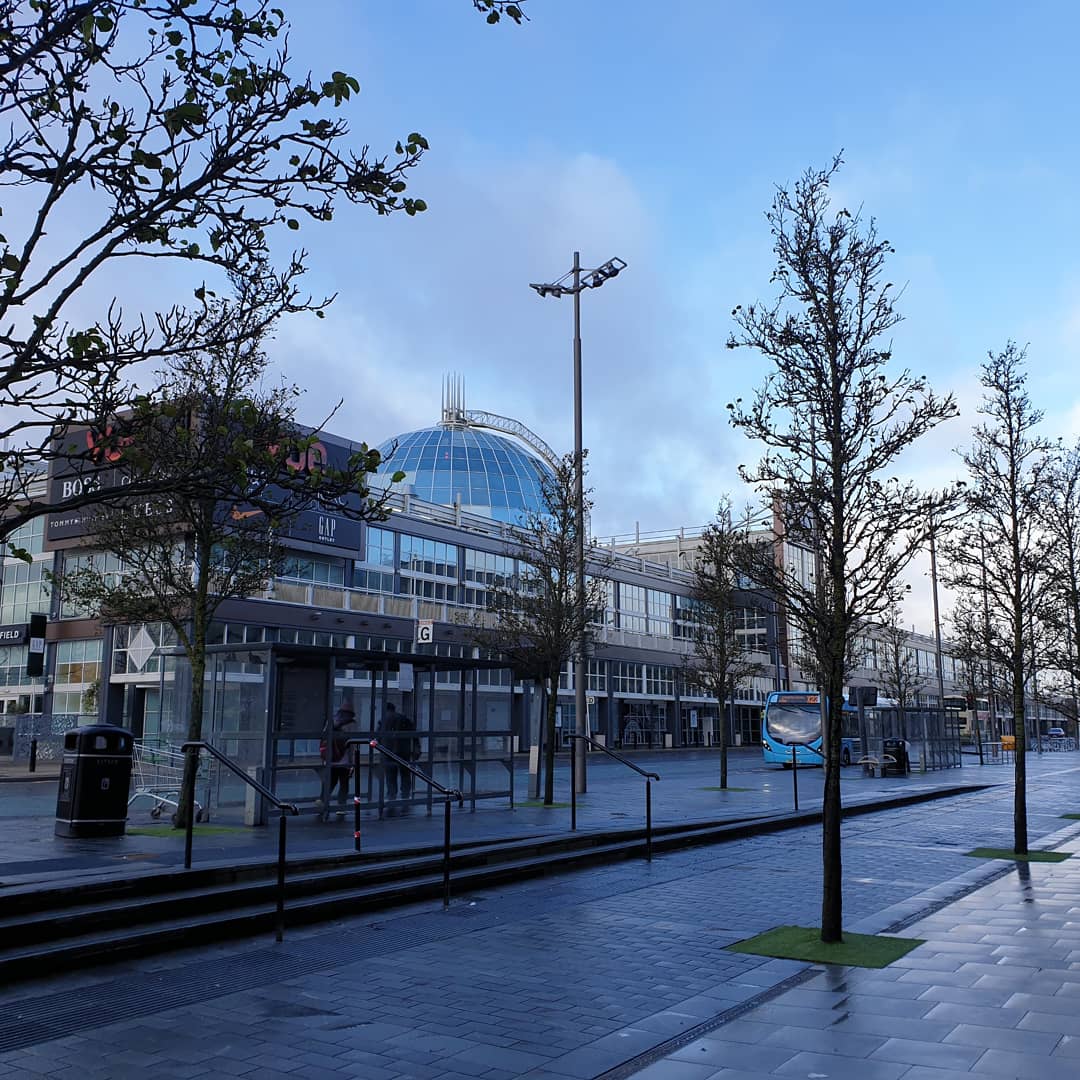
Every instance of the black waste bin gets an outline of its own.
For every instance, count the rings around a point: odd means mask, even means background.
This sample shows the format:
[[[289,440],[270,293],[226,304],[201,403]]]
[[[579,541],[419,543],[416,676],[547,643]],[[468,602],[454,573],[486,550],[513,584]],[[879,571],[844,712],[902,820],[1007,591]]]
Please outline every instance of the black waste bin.
[[[909,759],[905,741],[900,739],[885,739],[883,744],[884,770],[884,775],[907,775],[910,770]]]
[[[132,767],[133,735],[129,730],[110,725],[90,725],[65,733],[56,814],[55,835],[63,837],[88,837],[119,836],[124,834],[127,815],[127,805]]]

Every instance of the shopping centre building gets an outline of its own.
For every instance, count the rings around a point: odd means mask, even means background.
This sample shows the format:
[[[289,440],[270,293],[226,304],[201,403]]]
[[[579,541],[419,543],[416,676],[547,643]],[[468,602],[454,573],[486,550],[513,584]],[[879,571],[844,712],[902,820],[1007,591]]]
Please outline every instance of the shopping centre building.
[[[286,540],[290,559],[263,595],[223,602],[213,632],[205,735],[246,765],[268,769],[279,788],[297,796],[321,764],[319,747],[332,714],[346,698],[356,709],[358,734],[373,732],[387,700],[415,716],[429,760],[447,773],[471,771],[472,790],[502,794],[512,753],[536,741],[540,696],[497,662],[480,659],[472,624],[486,609],[487,591],[519,576],[510,527],[540,505],[542,479],[555,457],[541,439],[510,418],[466,410],[452,387],[438,424],[386,440],[382,473],[405,473],[390,495],[387,521],[366,525],[320,510],[307,511]],[[692,649],[694,530],[663,537],[622,538],[605,546],[601,575],[607,579],[607,604],[595,630],[586,691],[589,730],[610,746],[655,748],[714,745],[725,712],[732,744],[757,744],[763,698],[774,688],[808,688],[791,662],[782,616],[775,605],[749,601],[737,611],[736,630],[759,661],[761,674],[742,685],[730,711],[686,685],[680,671]],[[167,625],[104,626],[50,593],[46,576],[86,564],[90,538],[79,514],[38,518],[11,538],[33,561],[4,558],[0,626],[24,636],[0,649],[0,695],[18,756],[34,733],[45,750],[67,728],[98,719],[131,728],[139,739],[176,743],[184,737],[187,666]],[[49,616],[44,673],[27,677],[26,624],[35,612]],[[562,677],[557,717],[562,733],[575,730],[572,664]],[[327,434],[319,436],[330,451],[354,448],[350,441]],[[936,671],[934,652],[919,649],[919,663]],[[947,656],[946,680],[951,687],[955,673]],[[807,552],[790,552],[784,558],[807,560]]]

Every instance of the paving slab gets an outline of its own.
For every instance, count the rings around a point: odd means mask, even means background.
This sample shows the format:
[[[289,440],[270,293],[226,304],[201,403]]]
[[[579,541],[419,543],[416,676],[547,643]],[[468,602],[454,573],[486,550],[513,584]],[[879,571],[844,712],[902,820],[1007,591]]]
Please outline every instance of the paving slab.
[[[730,953],[726,945],[781,923],[814,923],[820,898],[820,829],[812,826],[700,848],[496,887],[457,898],[449,911],[427,904],[290,932],[280,946],[261,937],[1,989],[0,1077],[94,1075],[321,1077],[562,1080],[640,1075],[656,1080],[747,1080],[818,1073],[861,1080],[953,1080],[953,1076],[1077,1076],[1080,1033],[1065,1027],[1080,948],[1071,924],[1080,908],[1080,859],[1031,866],[971,860],[965,851],[1010,843],[1011,790],[1000,771],[1001,786],[951,799],[948,809],[924,803],[844,822],[845,922],[925,939],[904,964],[878,970],[826,967]],[[1028,763],[1032,843],[1080,852],[1080,823],[1059,820],[1074,805],[1080,762],[1060,755]],[[717,1060],[694,1060],[693,1046],[715,1049]],[[699,782],[688,762],[685,787]],[[761,784],[785,781],[774,771]]]

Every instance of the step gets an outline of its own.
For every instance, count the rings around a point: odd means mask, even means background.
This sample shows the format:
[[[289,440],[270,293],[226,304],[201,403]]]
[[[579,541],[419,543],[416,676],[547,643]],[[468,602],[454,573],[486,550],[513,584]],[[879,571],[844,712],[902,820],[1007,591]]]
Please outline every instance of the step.
[[[263,901],[230,908],[227,912],[207,911],[155,918],[134,925],[128,920],[78,936],[0,950],[0,982],[30,978],[108,961],[117,962],[135,957],[273,930],[276,918],[276,895]],[[294,926],[441,898],[444,886],[441,869],[411,879],[337,889],[286,899],[285,924]],[[631,858],[640,853],[640,845],[627,842],[564,853],[557,858],[533,856],[451,871],[451,891],[456,894],[476,888],[620,858]]]

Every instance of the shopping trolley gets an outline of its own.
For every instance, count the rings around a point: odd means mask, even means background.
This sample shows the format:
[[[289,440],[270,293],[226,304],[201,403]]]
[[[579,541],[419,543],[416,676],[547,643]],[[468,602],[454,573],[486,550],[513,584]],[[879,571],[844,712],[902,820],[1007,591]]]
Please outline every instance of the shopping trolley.
[[[149,812],[151,817],[159,818],[166,806],[177,809],[183,781],[185,753],[175,746],[159,746],[136,741],[133,748],[132,791],[128,800],[129,808],[138,798],[149,798],[154,802]],[[196,781],[196,788],[202,781],[209,792],[209,763],[200,760]],[[202,821],[206,811],[205,805],[195,800],[195,821]]]

